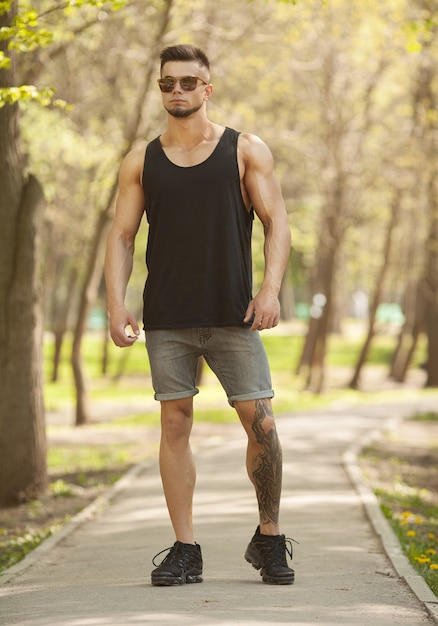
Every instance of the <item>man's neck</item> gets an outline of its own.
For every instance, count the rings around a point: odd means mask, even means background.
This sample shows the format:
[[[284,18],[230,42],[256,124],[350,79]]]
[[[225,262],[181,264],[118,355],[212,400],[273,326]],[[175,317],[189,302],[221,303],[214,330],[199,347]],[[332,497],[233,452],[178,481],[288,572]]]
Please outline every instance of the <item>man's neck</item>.
[[[168,129],[160,138],[162,147],[170,161],[179,166],[186,167],[197,165],[207,159],[212,154],[224,131],[224,127],[210,121],[206,119],[202,121],[198,120],[194,124],[192,119],[178,120],[176,124],[171,119],[169,124]]]
[[[208,141],[216,136],[216,129],[217,125],[210,121],[207,117],[203,116],[194,115],[187,118],[176,118],[170,115],[168,117],[168,128],[162,138],[166,145],[179,146],[183,147],[195,145],[204,141]]]

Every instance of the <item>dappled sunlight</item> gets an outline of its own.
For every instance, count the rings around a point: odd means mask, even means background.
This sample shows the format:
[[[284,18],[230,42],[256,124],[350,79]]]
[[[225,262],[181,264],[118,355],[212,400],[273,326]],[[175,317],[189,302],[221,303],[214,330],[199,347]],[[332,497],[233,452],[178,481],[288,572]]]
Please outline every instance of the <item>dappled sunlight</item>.
[[[297,508],[303,508],[315,506],[324,506],[328,504],[333,506],[344,505],[350,505],[357,502],[357,494],[351,490],[340,493],[338,491],[334,492],[325,492],[294,495],[291,496],[283,495],[282,500],[283,508],[287,505],[293,510]]]

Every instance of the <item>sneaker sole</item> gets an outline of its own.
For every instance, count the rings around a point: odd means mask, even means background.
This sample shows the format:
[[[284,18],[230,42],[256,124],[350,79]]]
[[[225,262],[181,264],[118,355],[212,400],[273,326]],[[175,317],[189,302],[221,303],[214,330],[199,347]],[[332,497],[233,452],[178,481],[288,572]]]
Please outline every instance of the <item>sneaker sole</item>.
[[[153,586],[178,586],[186,584],[190,584],[199,583],[203,582],[202,573],[188,573],[184,576],[178,577],[164,576],[155,576],[151,578],[151,582]]]
[[[265,575],[261,571],[262,581],[267,584],[284,585],[290,585],[294,583],[295,576],[293,572],[285,576],[281,576],[275,577]]]
[[[263,570],[259,573],[262,577],[262,581],[268,584],[287,585],[293,584],[295,579],[295,575],[293,570],[292,570],[284,575],[274,576],[267,575]],[[256,553],[250,550],[249,545],[245,553],[245,557],[246,561],[252,565],[256,570],[260,570],[262,568],[262,564],[259,562],[258,557]]]

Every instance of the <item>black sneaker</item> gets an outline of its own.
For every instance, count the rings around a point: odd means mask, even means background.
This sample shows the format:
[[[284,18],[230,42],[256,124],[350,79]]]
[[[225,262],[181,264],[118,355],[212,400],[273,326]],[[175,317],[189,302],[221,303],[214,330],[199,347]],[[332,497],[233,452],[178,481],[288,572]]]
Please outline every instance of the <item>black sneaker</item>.
[[[248,546],[245,553],[245,559],[252,564],[255,569],[260,570],[263,582],[271,584],[293,584],[295,575],[294,570],[288,567],[286,560],[286,551],[292,560],[293,551],[291,540],[282,535],[276,536],[264,535],[260,533],[260,527],[258,526],[255,533]]]
[[[201,547],[197,544],[185,544],[177,540],[173,547],[165,549],[156,555],[153,559],[153,565],[158,566],[151,573],[151,579],[152,585],[159,586],[168,586],[202,582],[202,572],[203,564],[201,551]],[[168,554],[159,565],[155,564],[155,559],[166,550],[170,550]]]

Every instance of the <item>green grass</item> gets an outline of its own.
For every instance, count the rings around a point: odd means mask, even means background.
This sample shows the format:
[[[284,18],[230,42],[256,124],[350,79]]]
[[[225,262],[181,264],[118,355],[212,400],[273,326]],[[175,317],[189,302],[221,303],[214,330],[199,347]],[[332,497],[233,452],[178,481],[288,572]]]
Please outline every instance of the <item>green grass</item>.
[[[422,413],[413,415],[411,419],[419,421],[434,422],[438,422],[438,412],[429,411],[431,412]]]
[[[101,336],[94,334],[88,334],[83,342],[82,352],[84,372],[88,382],[90,398],[94,400],[118,398],[122,400],[135,395],[144,395],[145,388],[148,389],[145,379],[150,373],[148,361],[144,345],[138,342],[128,350],[123,351],[115,347],[111,342],[108,347],[108,368],[106,374],[102,375],[103,342]],[[71,337],[67,337],[63,345],[57,383],[52,381],[53,342],[45,340],[44,347],[45,401],[47,410],[56,410],[66,405],[70,405],[75,402],[75,388],[70,359],[72,346]],[[124,376],[120,377],[120,371],[124,371]]]
[[[143,459],[144,452],[141,442],[135,443],[106,444],[102,442],[94,445],[55,445],[48,448],[48,468],[52,481],[49,486],[49,492],[53,498],[69,498],[82,494],[83,490],[89,488],[97,488],[96,493],[113,484],[122,476],[129,466]],[[24,530],[10,529],[0,527],[0,573],[17,563],[71,519],[71,515],[67,515],[53,523],[47,523],[42,527],[37,523],[39,518],[46,513],[44,503],[38,499],[21,506],[26,508],[26,515],[29,519]],[[74,513],[79,505],[74,503]]]
[[[48,467],[50,474],[72,474],[76,472],[95,472],[102,471],[109,467],[123,467],[132,462],[131,456],[131,449],[137,448],[135,444],[130,445],[125,443],[115,444],[107,444],[103,443],[94,445],[54,445],[49,447],[47,459]]]
[[[0,528],[0,573],[20,561],[30,552],[40,545],[41,542],[50,536],[60,528],[62,524],[53,524],[40,531],[32,532],[29,531],[22,535],[7,539],[6,541],[2,540],[2,535],[5,530]]]
[[[129,426],[158,426],[160,423],[160,415],[159,411],[152,411],[152,412],[132,414],[117,418],[111,421],[112,426],[120,427]],[[223,408],[199,408],[196,412],[196,418],[198,422],[219,423],[231,423],[236,421],[236,413],[229,407],[225,405]]]
[[[392,456],[391,463],[393,470],[393,485],[391,489],[375,489],[375,493],[384,514],[398,538],[403,551],[412,565],[425,580],[434,593],[438,596],[438,510],[437,501],[438,491],[432,494],[426,488],[410,486],[409,479],[402,480],[399,468],[400,460]],[[438,422],[438,412],[427,412],[413,415],[412,419],[421,421]],[[379,459],[375,458],[375,463],[379,463]]]
[[[363,345],[364,337],[360,336],[350,337],[345,337],[338,335],[331,335],[328,340],[327,361],[327,365],[335,366],[354,367]],[[381,334],[374,337],[366,363],[369,365],[389,367],[396,346],[397,338],[391,335],[385,335]],[[422,337],[415,353],[412,366],[417,367],[426,360],[426,339]]]
[[[398,538],[403,551],[415,569],[425,580],[434,593],[438,596],[438,507],[430,505],[427,500],[427,493],[420,490],[416,493],[400,494],[393,494],[386,492],[377,492],[376,494],[381,503],[382,510]]]

